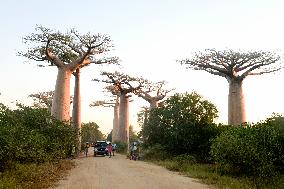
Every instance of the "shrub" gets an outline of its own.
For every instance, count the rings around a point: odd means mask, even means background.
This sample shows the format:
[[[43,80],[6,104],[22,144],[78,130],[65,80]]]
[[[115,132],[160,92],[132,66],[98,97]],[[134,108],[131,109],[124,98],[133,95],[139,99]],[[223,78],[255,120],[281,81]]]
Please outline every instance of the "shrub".
[[[214,160],[225,170],[232,174],[244,174],[248,176],[263,178],[269,178],[277,174],[277,168],[275,165],[275,163],[279,157],[278,156],[281,147],[280,140],[280,136],[278,130],[274,127],[268,122],[264,122],[252,126],[242,127],[237,127],[231,128],[223,132],[220,136],[213,140],[213,143],[211,149],[211,154]]]
[[[168,153],[174,155],[174,156],[185,153],[195,155],[199,161],[208,161],[211,143],[211,139],[216,137],[220,133],[221,129],[212,122],[217,116],[217,109],[211,102],[204,100],[201,96],[194,92],[190,94],[187,93],[183,94],[176,94],[165,101],[163,107],[157,108],[151,110],[147,124],[144,125],[142,132],[145,141],[145,145],[150,146],[157,144],[162,145]]]
[[[163,146],[159,144],[155,144],[157,145],[154,145],[145,149],[144,148],[141,154],[141,157],[146,160],[164,160],[169,158],[170,157],[169,155]]]
[[[193,156],[188,154],[183,154],[179,155],[173,158],[173,161],[177,162],[177,164],[181,166],[184,165],[189,164],[193,164],[197,163],[196,157]]]
[[[51,117],[46,109],[39,109],[27,107],[20,105],[18,110],[10,110],[2,104],[0,104],[0,171],[11,168],[14,162],[25,163],[40,163],[48,161],[53,161],[69,157],[72,144],[77,144],[77,130],[62,122],[56,120]]]
[[[122,141],[115,141],[114,144],[115,142],[117,146],[116,151],[118,153],[123,153],[123,154],[127,153],[127,143],[126,143]]]

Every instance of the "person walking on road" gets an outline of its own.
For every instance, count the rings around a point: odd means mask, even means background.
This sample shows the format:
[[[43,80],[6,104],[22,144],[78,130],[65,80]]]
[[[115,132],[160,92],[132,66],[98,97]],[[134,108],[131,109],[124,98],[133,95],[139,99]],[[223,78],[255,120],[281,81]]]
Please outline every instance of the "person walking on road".
[[[111,158],[112,154],[112,149],[113,151],[112,144],[110,142],[107,146],[108,151],[109,155],[109,158]]]
[[[112,145],[112,149],[113,155],[114,157],[114,153],[117,147],[118,146],[114,143]]]
[[[90,146],[88,141],[87,143],[86,141],[85,147],[85,151],[84,151],[86,158],[88,155],[88,150]]]

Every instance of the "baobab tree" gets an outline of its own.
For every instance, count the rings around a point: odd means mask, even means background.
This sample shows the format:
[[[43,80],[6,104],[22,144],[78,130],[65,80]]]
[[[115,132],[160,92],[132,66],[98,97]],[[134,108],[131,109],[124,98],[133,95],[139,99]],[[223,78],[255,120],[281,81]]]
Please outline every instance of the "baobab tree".
[[[100,81],[113,84],[112,85],[112,90],[115,94],[119,95],[120,100],[119,101],[119,123],[118,136],[118,140],[124,142],[129,143],[129,97],[131,97],[130,93],[136,93],[142,86],[143,82],[145,82],[145,80],[141,78],[137,78],[131,77],[125,74],[117,72],[112,73],[108,72],[102,72],[101,75],[106,77],[108,78]],[[97,81],[101,80],[95,79],[93,80]]]
[[[52,102],[53,97],[54,93],[54,91],[49,91],[45,92],[40,92],[28,95],[30,96],[27,96],[33,99],[33,104],[32,106],[36,108],[45,108],[50,112],[51,112]],[[70,105],[73,101],[73,96],[70,96]]]
[[[137,114],[138,119],[137,121],[142,128],[147,124],[149,112],[150,112],[149,107],[147,107],[143,106],[142,108],[141,106],[142,110],[140,110]]]
[[[95,101],[93,102],[88,106],[93,107],[97,106],[108,107],[113,107],[114,112],[113,121],[112,138],[112,142],[120,140],[119,139],[118,135],[119,121],[119,97],[120,96],[116,95],[112,97],[114,98],[110,100],[105,100]]]
[[[40,92],[33,94],[29,94],[31,95],[27,96],[32,98],[34,102],[33,103],[33,107],[40,108],[45,108],[50,112],[51,112],[52,100],[54,93],[54,91],[48,91],[46,92]]]
[[[189,59],[179,60],[182,65],[186,65],[186,67],[195,70],[203,70],[211,74],[219,76],[226,78],[229,84],[228,107],[228,124],[233,125],[239,125],[246,121],[245,112],[245,106],[243,92],[242,87],[243,81],[247,76],[254,75],[260,75],[275,72],[281,69],[280,62],[280,56],[276,55],[275,53],[262,51],[257,51],[245,52],[229,50],[218,51],[214,49],[209,49],[202,52],[195,53],[193,57]]]
[[[81,102],[80,85],[80,68],[77,68],[75,72],[73,74],[75,77],[74,94],[73,104],[72,115],[72,120],[71,125],[74,127],[79,129],[80,131],[81,125]]]
[[[159,101],[163,100],[166,96],[168,92],[172,91],[174,89],[166,90],[168,89],[164,89],[164,87],[166,83],[165,81],[159,81],[161,82],[152,83],[150,82],[144,83],[143,87],[139,90],[137,92],[139,97],[140,97],[149,102],[150,106],[150,110],[154,108],[157,108],[158,106]]]
[[[23,52],[19,52],[19,55],[34,61],[45,62],[38,65],[43,66],[47,65],[46,62],[51,66],[55,66],[58,68],[58,72],[52,104],[51,113],[56,119],[63,121],[70,121],[70,79],[73,72],[77,69],[81,67],[92,63],[97,64],[110,64],[117,63],[118,59],[117,57],[105,57],[104,53],[110,51],[113,46],[109,36],[100,34],[93,35],[89,33],[81,35],[76,30],[72,29],[64,33],[46,28],[42,26],[39,26],[35,28],[36,32],[28,36],[24,37],[24,43],[29,45],[28,51]]]

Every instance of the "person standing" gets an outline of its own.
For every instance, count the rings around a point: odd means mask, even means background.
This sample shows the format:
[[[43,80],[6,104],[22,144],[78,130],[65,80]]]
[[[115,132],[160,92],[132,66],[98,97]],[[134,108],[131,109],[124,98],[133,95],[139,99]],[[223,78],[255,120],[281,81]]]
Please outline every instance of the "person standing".
[[[109,155],[109,158],[111,158],[112,154],[112,149],[113,151],[112,144],[110,142],[107,146],[108,151]]]
[[[72,145],[71,154],[71,159],[75,159],[76,148],[75,145]]]
[[[85,148],[85,155],[87,158],[88,154],[88,150],[90,146],[88,141],[87,143],[86,141]]]
[[[113,145],[112,143],[112,147],[113,157],[114,155],[114,151],[115,151],[117,146],[116,146],[115,142]]]

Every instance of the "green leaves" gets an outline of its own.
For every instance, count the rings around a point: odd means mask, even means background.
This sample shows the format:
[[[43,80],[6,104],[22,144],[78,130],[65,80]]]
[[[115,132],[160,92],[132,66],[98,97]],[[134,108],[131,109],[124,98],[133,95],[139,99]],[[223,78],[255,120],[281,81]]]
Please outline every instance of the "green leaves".
[[[151,110],[148,122],[144,127],[142,131],[145,142],[145,144],[151,146],[157,144],[163,145],[169,153],[176,155],[186,153],[199,155],[203,158],[209,156],[210,144],[210,138],[215,137],[218,132],[218,128],[213,124],[213,120],[217,117],[217,110],[215,106],[208,101],[203,99],[201,96],[194,92],[190,94],[187,93],[183,94],[176,94],[168,99],[164,102],[164,107],[162,107]]]
[[[51,117],[46,109],[34,108],[26,107],[22,105],[18,105],[18,110],[10,110],[3,105],[0,105],[0,171],[8,168],[12,165],[11,162],[30,163],[38,163],[60,159],[68,157],[72,144],[77,144],[77,132],[75,129],[64,123],[56,120]]]
[[[81,128],[82,144],[85,144],[87,142],[95,142],[95,141],[104,139],[104,136],[99,129],[99,126],[94,122],[90,122],[88,123],[83,123]]]
[[[258,123],[252,126],[248,125],[244,128],[245,127],[235,127],[231,128],[224,132],[218,137],[214,140],[211,149],[211,154],[213,158],[222,168],[229,167],[229,172],[236,174],[245,174],[249,176],[260,177],[267,178],[274,175],[277,170],[277,163],[281,162],[281,156],[278,155],[283,153],[281,142],[284,138],[280,136],[279,130],[269,121],[267,121],[262,123]]]

